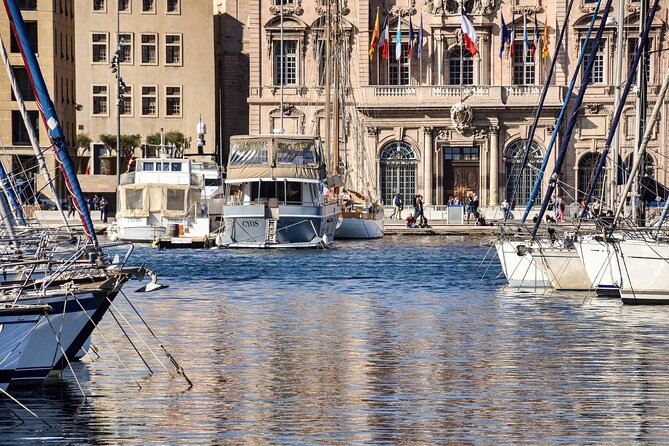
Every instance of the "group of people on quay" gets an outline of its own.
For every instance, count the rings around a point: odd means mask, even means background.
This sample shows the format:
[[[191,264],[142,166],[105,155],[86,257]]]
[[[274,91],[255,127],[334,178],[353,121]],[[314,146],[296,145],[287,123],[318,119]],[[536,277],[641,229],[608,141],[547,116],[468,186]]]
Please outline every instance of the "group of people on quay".
[[[101,195],[96,193],[91,199],[88,195],[84,197],[85,205],[89,211],[100,211],[100,221],[104,223],[108,223],[108,219],[109,201],[105,197]],[[76,206],[74,204],[71,195],[67,201],[67,219],[75,216],[77,212]]]

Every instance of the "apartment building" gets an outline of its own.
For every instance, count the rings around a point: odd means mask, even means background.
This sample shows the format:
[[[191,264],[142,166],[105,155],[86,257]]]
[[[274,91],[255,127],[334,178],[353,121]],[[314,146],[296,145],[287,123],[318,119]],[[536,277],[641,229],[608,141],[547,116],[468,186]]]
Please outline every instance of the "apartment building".
[[[75,87],[74,0],[18,0],[18,4],[27,27],[31,44],[38,57],[41,70],[60,119],[66,137],[72,148],[75,141],[76,100]],[[37,192],[45,199],[53,199],[40,172],[34,152],[4,67],[0,72],[0,138],[2,145],[0,159],[6,171],[13,173],[12,180],[17,190],[27,199]],[[22,96],[34,127],[37,131],[38,142],[59,191],[63,191],[63,182],[50,147],[50,140],[42,121],[32,88],[18,46],[10,29],[9,21],[3,7],[0,17],[0,33]]]
[[[325,77],[327,61],[325,39],[329,28],[340,37],[334,55],[342,81],[345,107],[341,115],[341,164],[360,188],[374,185],[387,205],[397,190],[408,198],[420,192],[429,205],[445,205],[454,197],[464,201],[468,195],[478,194],[481,205],[495,205],[515,194],[515,203],[525,205],[554,130],[596,3],[589,0],[576,0],[567,20],[568,26],[562,49],[556,54],[557,35],[567,13],[567,0],[516,0],[502,4],[497,0],[464,0],[463,5],[476,33],[476,54],[465,48],[459,2],[449,0],[417,1],[340,0],[330,6],[337,19],[327,20],[327,2],[320,0],[250,0],[249,7],[250,76],[249,125],[251,133],[287,132],[325,135]],[[587,186],[610,127],[614,109],[616,59],[621,51],[623,83],[639,36],[639,1],[626,0],[622,11],[613,3],[595,59],[583,105],[576,113],[576,124],[560,179],[559,194],[568,202],[579,201]],[[647,61],[642,62],[648,77],[647,109],[652,107],[664,73],[669,69],[663,36],[667,30],[662,13],[653,20]],[[650,142],[646,173],[666,183],[667,106]],[[619,127],[621,159],[629,164],[637,136],[635,93],[629,96]],[[526,141],[552,58],[558,58],[533,140]],[[385,21],[388,27],[389,53],[386,59],[378,46],[370,59],[370,45],[378,11],[382,36]],[[596,194],[607,202],[617,170],[608,162],[607,176],[599,181]],[[502,46],[502,14],[508,27],[515,27],[515,38]],[[530,145],[529,166],[519,178],[517,174],[526,145]],[[564,136],[565,122],[558,131],[553,154],[557,152]],[[617,21],[623,20],[622,49],[617,44]],[[544,182],[544,189],[556,158],[552,155]],[[574,98],[584,78],[577,74]],[[668,8],[667,0],[661,0],[661,10]],[[566,119],[576,112],[569,106]]]
[[[187,140],[186,154],[215,155],[218,125],[215,121],[216,104],[212,2],[207,0],[82,0],[76,2],[76,49],[77,102],[84,107],[77,115],[77,131],[86,134],[94,141],[89,151],[80,149],[80,154],[89,153],[89,175],[79,177],[86,192],[113,191],[116,185],[114,172],[103,172],[105,164],[100,161],[108,154],[100,139],[100,135],[117,133],[117,72],[111,69],[116,56],[120,62],[114,69],[120,70],[123,91],[120,121],[121,134],[139,134],[146,143],[146,136],[161,131],[177,131],[183,133]],[[198,148],[198,122],[202,122],[207,126],[206,145]]]

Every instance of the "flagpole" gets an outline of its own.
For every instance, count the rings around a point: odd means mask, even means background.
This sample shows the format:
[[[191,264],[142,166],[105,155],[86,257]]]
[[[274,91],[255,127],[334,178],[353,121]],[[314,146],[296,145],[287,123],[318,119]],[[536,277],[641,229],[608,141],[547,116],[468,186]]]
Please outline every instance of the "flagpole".
[[[464,101],[463,100],[463,48],[464,36],[461,29],[460,52],[460,80],[459,85],[460,83],[460,102]],[[459,0],[459,7],[461,16],[460,20],[462,21],[463,6],[462,0]]]

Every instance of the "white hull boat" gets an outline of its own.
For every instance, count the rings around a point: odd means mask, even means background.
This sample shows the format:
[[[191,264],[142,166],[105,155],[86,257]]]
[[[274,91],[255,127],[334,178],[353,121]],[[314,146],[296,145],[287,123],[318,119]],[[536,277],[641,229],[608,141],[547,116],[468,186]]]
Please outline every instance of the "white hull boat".
[[[618,249],[617,260],[621,266],[623,284],[620,291],[623,302],[629,304],[669,304],[669,243],[661,241],[637,239],[620,240],[617,244]]]
[[[358,212],[348,212],[342,211],[339,216],[340,221],[335,232],[336,239],[372,239],[384,237],[384,216],[383,212],[370,212],[366,211]]]
[[[620,265],[616,256],[616,250],[613,244],[617,242],[617,240],[606,241],[601,235],[594,236],[584,236],[576,246],[577,251],[587,273],[598,296],[620,297],[620,293],[619,289],[623,282]]]
[[[500,239],[495,242],[495,247],[504,273],[510,286],[521,288],[545,288],[551,286],[549,279],[542,268],[538,265],[536,260],[531,253],[537,249],[528,241],[512,241],[505,239]]]
[[[547,246],[533,252],[532,254],[536,261],[544,271],[549,280],[550,284],[555,290],[562,291],[587,291],[592,289],[592,283],[576,250],[562,247],[555,247]]]

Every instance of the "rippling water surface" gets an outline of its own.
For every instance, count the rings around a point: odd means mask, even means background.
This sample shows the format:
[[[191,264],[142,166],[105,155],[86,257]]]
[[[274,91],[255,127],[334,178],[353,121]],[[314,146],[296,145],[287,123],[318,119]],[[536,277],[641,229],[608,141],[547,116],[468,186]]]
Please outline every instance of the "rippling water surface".
[[[157,293],[137,294],[138,282],[127,283],[125,292],[195,385],[190,389],[121,296],[115,302],[141,338],[124,323],[124,328],[153,371],[152,375],[109,313],[94,338],[100,356],[90,354],[73,368],[84,395],[69,370],[62,381],[38,390],[12,392],[51,426],[36,421],[5,398],[0,399],[0,443],[111,444],[307,444],[580,443],[664,442],[669,438],[669,359],[666,340],[669,332],[669,308],[623,306],[616,300],[605,300],[586,295],[520,293],[502,288],[497,261],[482,261],[489,252],[474,239],[448,238],[390,237],[380,241],[339,243],[330,251],[258,251],[254,250],[162,251],[138,247],[132,260],[149,264],[170,287]],[[140,339],[146,342],[165,367],[152,354]]]

